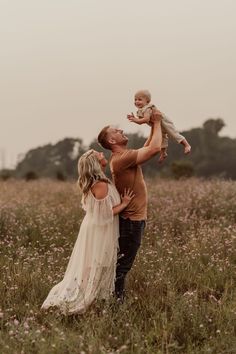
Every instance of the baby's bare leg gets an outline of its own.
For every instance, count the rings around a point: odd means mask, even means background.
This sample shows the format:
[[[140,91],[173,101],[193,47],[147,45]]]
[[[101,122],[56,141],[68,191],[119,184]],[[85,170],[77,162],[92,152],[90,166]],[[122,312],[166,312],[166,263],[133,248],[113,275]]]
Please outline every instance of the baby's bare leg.
[[[176,142],[182,144],[184,147],[184,153],[187,154],[191,152],[191,147],[189,143],[187,141],[185,137],[178,132],[174,124],[169,118],[164,115],[163,114],[162,123],[163,131],[167,132],[167,134],[173,138]]]
[[[166,157],[167,159],[168,153],[167,155],[168,141],[168,135],[165,133],[166,132],[162,130],[162,140],[160,156],[158,162],[161,163],[163,162]]]

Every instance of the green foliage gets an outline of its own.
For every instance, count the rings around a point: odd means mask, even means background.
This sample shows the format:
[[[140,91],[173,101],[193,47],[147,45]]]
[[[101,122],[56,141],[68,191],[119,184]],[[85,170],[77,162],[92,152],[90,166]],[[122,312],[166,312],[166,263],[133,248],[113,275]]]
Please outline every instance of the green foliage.
[[[24,177],[26,181],[34,180],[38,179],[38,178],[37,174],[33,171],[28,171],[25,175]]]
[[[16,168],[15,175],[17,177],[23,177],[29,171],[33,171],[40,177],[46,177],[57,178],[58,174],[58,170],[64,177],[64,179],[68,178],[77,178],[77,163],[78,159],[85,151],[83,144],[81,139],[67,138],[61,141],[60,141],[54,145],[50,144],[29,151],[26,155],[21,162],[19,162]]]
[[[190,161],[178,160],[180,161],[174,161],[171,166],[171,170],[173,175],[175,179],[186,178],[192,177],[194,174],[194,170],[193,163]]]
[[[232,139],[227,137],[220,137],[218,134],[225,124],[222,119],[218,118],[219,119],[209,119],[204,123],[203,128],[195,128],[188,131],[182,132],[193,148],[190,155],[184,156],[182,146],[179,146],[170,139],[168,151],[168,157],[162,166],[159,166],[159,171],[168,171],[171,167],[173,161],[180,160],[191,161],[194,167],[194,171],[197,176],[210,177],[214,176],[232,179],[236,179],[236,161],[235,157],[236,145],[236,139]]]
[[[8,169],[3,169],[1,170],[0,171],[0,180],[6,181],[7,180],[13,176],[14,172],[14,170]]]
[[[58,171],[56,173],[56,179],[59,181],[65,181],[66,179],[66,178],[63,173],[64,172]]]
[[[208,120],[204,122],[203,127],[208,133],[214,135],[218,135],[218,134],[222,129],[225,125],[224,121],[220,118],[216,119],[208,119]]]
[[[171,139],[169,140],[168,157],[161,165],[158,162],[158,156],[147,162],[143,167],[145,175],[150,176],[156,176],[158,175],[172,177],[172,162],[182,160],[187,163],[191,162],[194,167],[194,173],[198,176],[210,177],[215,176],[230,179],[236,179],[236,161],[235,157],[236,145],[236,139],[232,139],[228,137],[220,137],[219,133],[225,125],[224,121],[220,118],[215,119],[211,118],[204,123],[202,128],[195,128],[182,133],[192,146],[191,154],[186,156],[183,152],[183,146],[178,144]],[[62,173],[65,179],[70,178],[77,179],[77,162],[79,157],[89,148],[104,152],[106,158],[109,159],[110,155],[110,151],[103,149],[94,138],[88,148],[84,147],[82,139],[73,139],[67,138],[54,145],[49,144],[29,151],[21,162],[17,166],[14,175],[17,177],[24,177],[28,171],[34,171],[40,177],[46,177],[57,178],[58,170]],[[129,147],[136,149],[142,147],[146,139],[145,137],[137,133],[127,134],[129,141]],[[106,172],[109,176],[109,167]]]

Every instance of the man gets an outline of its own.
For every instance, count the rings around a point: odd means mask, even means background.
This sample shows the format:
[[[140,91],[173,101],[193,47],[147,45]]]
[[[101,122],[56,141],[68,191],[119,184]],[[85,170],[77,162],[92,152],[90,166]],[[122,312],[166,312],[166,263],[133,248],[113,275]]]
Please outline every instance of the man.
[[[145,183],[142,172],[141,165],[152,158],[156,154],[161,151],[161,147],[162,137],[160,119],[161,121],[161,113],[156,110],[153,115],[150,136],[142,148],[136,149],[127,149],[128,138],[124,135],[122,130],[108,126],[102,129],[98,136],[98,141],[103,147],[112,151],[110,162],[110,167],[114,183],[120,194],[123,194],[124,188],[133,190],[135,195],[126,209],[120,215],[119,221],[120,231],[119,245],[120,249],[116,271],[115,292],[117,298],[123,300],[124,296],[124,284],[126,275],[131,268],[140,245],[142,236],[144,230],[147,217],[147,192]]]

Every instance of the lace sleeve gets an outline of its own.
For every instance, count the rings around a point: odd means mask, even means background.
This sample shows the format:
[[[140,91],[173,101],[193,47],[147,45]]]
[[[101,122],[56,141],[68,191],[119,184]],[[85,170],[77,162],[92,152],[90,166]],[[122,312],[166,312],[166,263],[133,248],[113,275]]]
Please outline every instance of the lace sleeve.
[[[93,195],[90,195],[86,201],[86,210],[87,214],[90,219],[91,223],[97,225],[103,225],[114,222],[113,221],[113,207],[111,198],[109,194],[108,192],[108,194],[105,198],[100,200],[96,199]]]

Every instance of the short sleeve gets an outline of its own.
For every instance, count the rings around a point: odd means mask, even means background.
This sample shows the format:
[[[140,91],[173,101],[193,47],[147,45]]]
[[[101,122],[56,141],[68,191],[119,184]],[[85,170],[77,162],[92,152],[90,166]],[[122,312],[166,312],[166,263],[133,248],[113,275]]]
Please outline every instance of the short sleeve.
[[[140,108],[137,112],[137,116],[140,118],[143,118],[143,112]]]
[[[96,199],[91,192],[85,203],[85,208],[87,215],[89,218],[91,223],[95,225],[99,225],[101,226],[113,222],[113,207],[111,197],[109,194],[103,199],[100,200]]]
[[[152,115],[152,107],[147,107],[145,111],[143,112],[143,116],[148,116],[150,118]]]
[[[130,149],[129,150],[125,150],[119,157],[116,161],[114,161],[113,167],[114,171],[118,171],[117,172],[133,167],[137,165],[137,162],[138,150]]]

